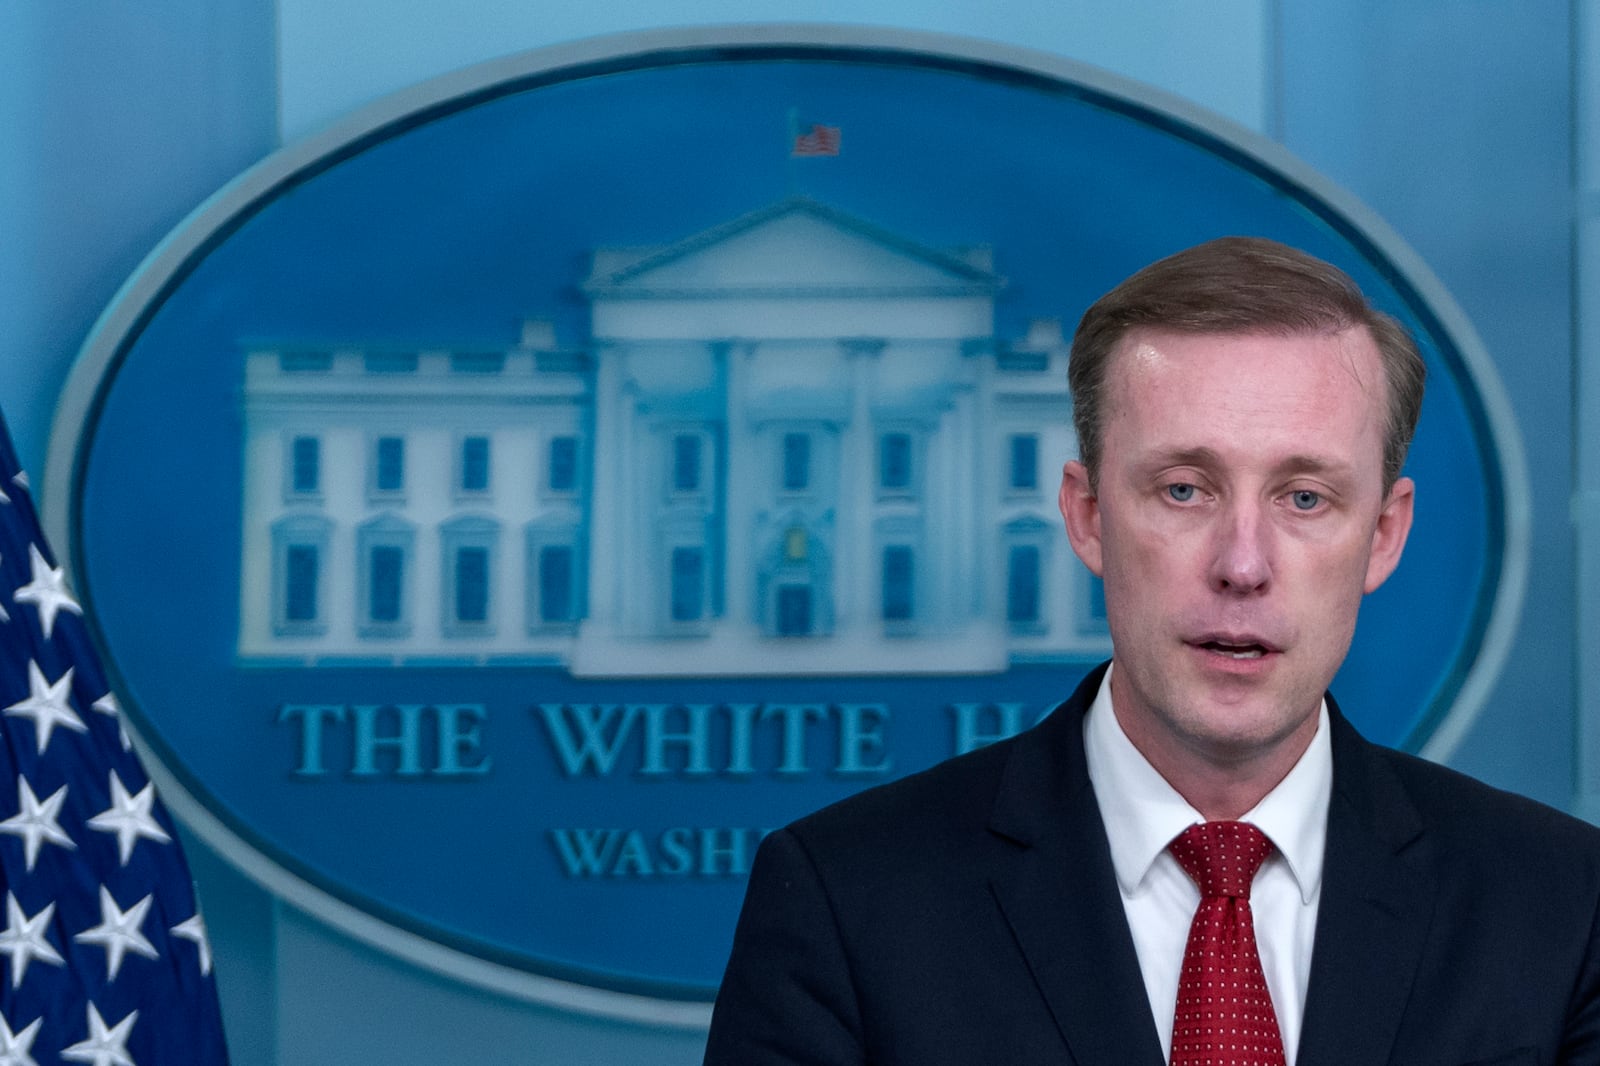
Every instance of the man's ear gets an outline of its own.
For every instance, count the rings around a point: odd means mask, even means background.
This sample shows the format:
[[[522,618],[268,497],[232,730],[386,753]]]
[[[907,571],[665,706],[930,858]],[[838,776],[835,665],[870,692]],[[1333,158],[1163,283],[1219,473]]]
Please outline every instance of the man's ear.
[[[1088,569],[1097,576],[1102,576],[1102,551],[1098,497],[1091,485],[1089,473],[1081,460],[1071,460],[1064,465],[1058,502],[1070,543],[1075,553]]]
[[[1383,584],[1398,565],[1412,524],[1415,489],[1413,479],[1401,477],[1390,490],[1375,526],[1364,586],[1364,593],[1371,593]]]

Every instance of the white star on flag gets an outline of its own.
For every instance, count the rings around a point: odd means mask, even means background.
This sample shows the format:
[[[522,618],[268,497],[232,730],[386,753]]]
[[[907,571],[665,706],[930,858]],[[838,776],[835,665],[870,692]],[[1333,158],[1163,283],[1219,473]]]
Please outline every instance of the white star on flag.
[[[149,959],[156,959],[160,955],[140,929],[153,901],[153,896],[147,895],[127,911],[122,911],[106,888],[100,886],[100,899],[102,914],[102,923],[74,936],[74,941],[100,944],[107,952],[108,980],[115,980],[126,953],[130,951]]]
[[[138,1066],[126,1050],[126,1043],[139,1012],[135,1009],[109,1030],[92,1001],[87,1008],[89,1035],[87,1039],[64,1049],[61,1053],[62,1058],[98,1066]]]
[[[122,720],[120,704],[114,693],[109,692],[91,704],[91,709],[112,718],[118,722],[119,740],[123,751],[131,751],[131,739]]]
[[[65,588],[65,567],[51,567],[36,545],[30,543],[29,548],[32,582],[17,588],[13,595],[14,603],[33,602],[38,610],[43,634],[46,640],[51,639],[58,611],[65,610],[81,616],[83,609]]]
[[[202,915],[197,912],[193,917],[171,928],[170,932],[175,935],[192,941],[197,945],[198,951],[200,971],[203,977],[211,973],[212,957],[207,931]]]
[[[18,799],[19,813],[0,822],[0,832],[18,836],[24,839],[26,871],[32,873],[42,842],[47,840],[52,843],[70,849],[75,849],[75,843],[57,822],[68,788],[64,784],[42,803],[37,799],[26,779],[18,776]]]
[[[126,866],[139,839],[146,838],[162,843],[169,843],[171,838],[154,818],[152,808],[155,798],[153,783],[149,783],[135,795],[131,796],[114,770],[110,774],[111,807],[87,820],[87,824],[95,830],[117,834],[121,866]]]
[[[54,683],[47,682],[36,661],[29,659],[29,697],[3,709],[3,714],[31,717],[35,721],[37,752],[42,755],[57,724],[83,734],[88,728],[68,702],[74,668],[69,667],[63,676]]]
[[[13,1033],[7,1020],[0,1016],[0,1066],[39,1066],[30,1053],[43,1021],[42,1017],[35,1020],[18,1033]]]
[[[51,902],[31,918],[27,917],[13,894],[8,891],[6,900],[7,928],[0,932],[0,952],[10,957],[12,972],[11,987],[15,988],[20,985],[29,963],[35,957],[52,965],[64,965],[64,959],[44,937],[55,911],[55,903]]]

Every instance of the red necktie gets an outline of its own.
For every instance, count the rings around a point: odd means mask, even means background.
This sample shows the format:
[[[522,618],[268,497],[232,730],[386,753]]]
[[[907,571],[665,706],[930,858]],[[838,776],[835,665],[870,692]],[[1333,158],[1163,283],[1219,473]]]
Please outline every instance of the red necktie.
[[[1282,1040],[1257,949],[1249,900],[1253,876],[1274,847],[1257,827],[1243,822],[1217,821],[1190,826],[1168,848],[1199,888],[1202,898],[1192,923],[1182,964],[1172,1036],[1170,1066],[1285,1066]]]

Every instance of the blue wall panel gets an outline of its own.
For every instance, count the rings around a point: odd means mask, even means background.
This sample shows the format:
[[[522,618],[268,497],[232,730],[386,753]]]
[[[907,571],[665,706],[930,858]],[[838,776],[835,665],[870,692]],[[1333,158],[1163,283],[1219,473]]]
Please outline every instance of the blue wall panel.
[[[1470,316],[1506,384],[1529,455],[1533,508],[1533,562],[1521,626],[1501,683],[1452,763],[1495,784],[1565,807],[1572,799],[1574,556],[1570,518],[1573,384],[1571,130],[1569,5],[1561,0],[1536,0],[1514,6],[1435,0],[1398,4],[1369,1],[1336,5],[1286,3],[1281,22],[1280,137],[1290,149],[1373,206],[1423,256]],[[1425,483],[1418,489],[1418,523],[1450,521],[1450,500],[1431,498]]]

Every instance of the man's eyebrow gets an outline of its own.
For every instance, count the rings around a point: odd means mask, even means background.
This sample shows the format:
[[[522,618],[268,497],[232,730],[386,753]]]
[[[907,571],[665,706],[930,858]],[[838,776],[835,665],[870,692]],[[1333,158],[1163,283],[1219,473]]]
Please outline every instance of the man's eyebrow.
[[[1277,466],[1279,470],[1285,473],[1296,474],[1306,473],[1313,474],[1332,474],[1341,475],[1350,473],[1354,468],[1350,463],[1321,456],[1296,454],[1288,457]]]
[[[1155,470],[1170,466],[1195,466],[1203,468],[1213,468],[1223,463],[1220,454],[1210,447],[1198,446],[1186,448],[1180,447],[1155,450],[1146,455],[1138,465],[1142,469]],[[1329,457],[1306,453],[1297,453],[1285,457],[1273,467],[1279,474],[1348,474],[1354,469],[1350,463]]]
[[[1144,469],[1155,470],[1169,466],[1180,465],[1204,467],[1214,467],[1221,462],[1219,454],[1209,447],[1199,446],[1190,448],[1162,448],[1153,450],[1142,457],[1138,465]]]

